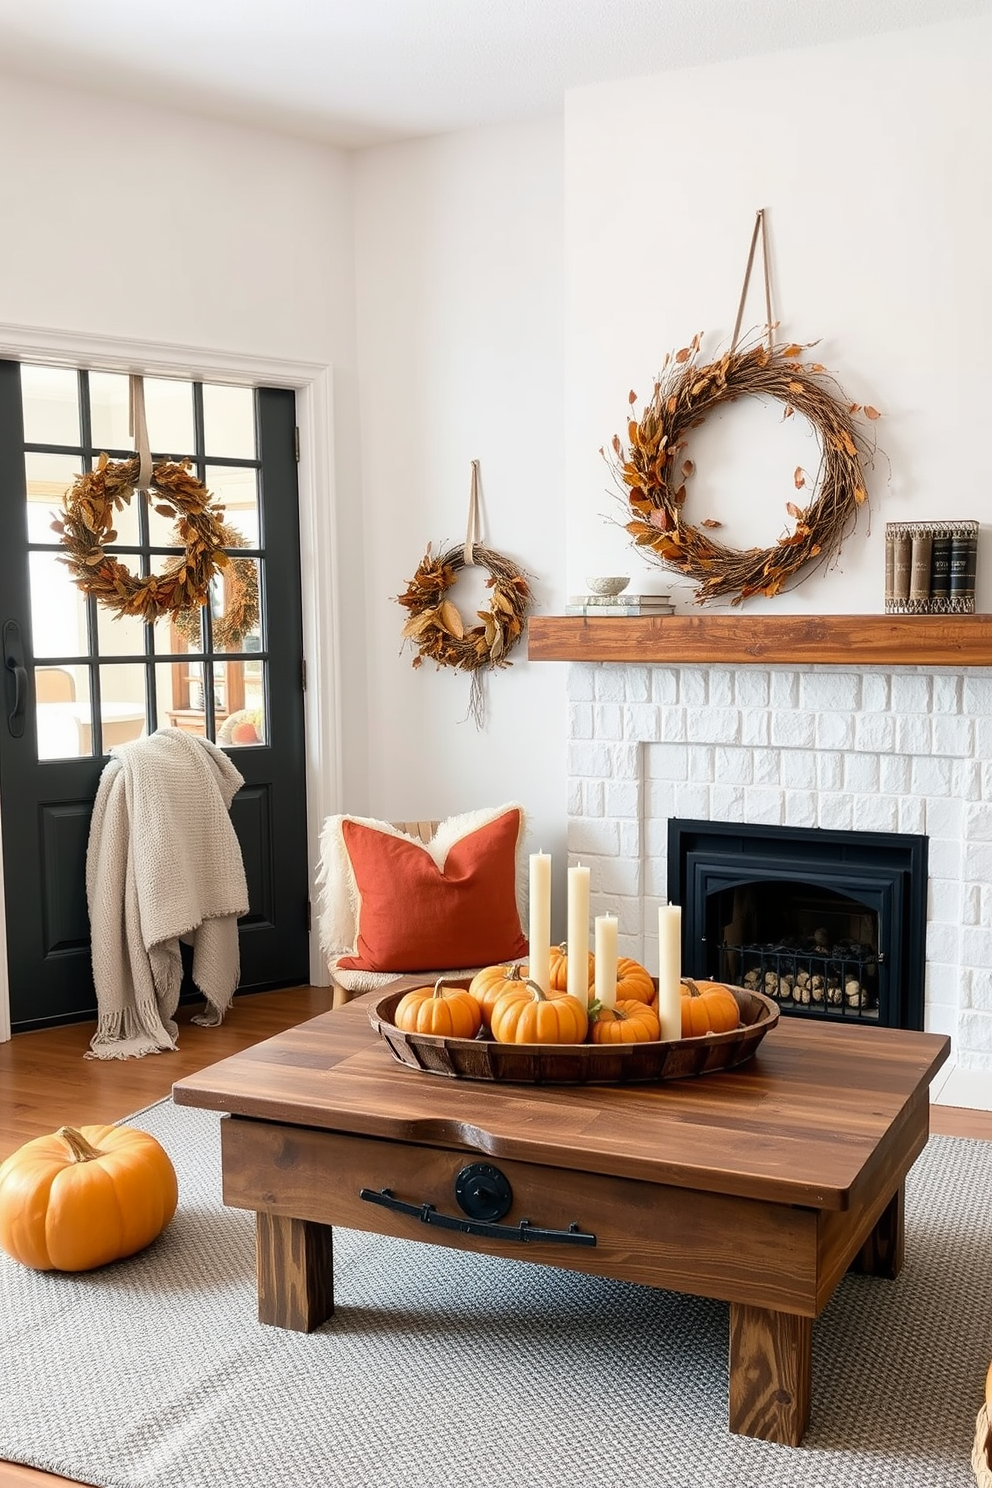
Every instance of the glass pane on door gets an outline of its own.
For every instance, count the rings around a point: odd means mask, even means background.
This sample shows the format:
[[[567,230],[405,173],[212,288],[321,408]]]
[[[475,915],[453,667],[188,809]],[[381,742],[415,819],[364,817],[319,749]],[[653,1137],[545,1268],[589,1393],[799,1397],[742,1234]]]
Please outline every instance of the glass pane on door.
[[[91,436],[93,444],[99,451],[120,451],[133,449],[133,437],[130,431],[130,403],[129,378],[126,374],[91,372],[89,378]]]
[[[202,619],[203,607],[182,612],[174,616],[166,615],[156,620],[153,625],[154,647],[156,655],[160,657],[177,653],[202,652],[204,645]]]
[[[206,468],[206,484],[218,504],[225,507],[223,521],[238,534],[245,546],[255,548],[259,546],[259,520],[257,472],[254,468],[230,467],[208,464]]]
[[[252,388],[213,384],[203,384],[203,414],[205,447],[212,455],[230,459],[243,459],[254,460],[256,456],[255,401]]]
[[[100,715],[102,730],[102,754],[107,755],[112,746],[129,742],[140,737],[147,732],[145,693],[145,665],[117,664],[100,665]],[[91,718],[88,713],[80,718],[84,754],[93,752]]]
[[[269,738],[264,681],[264,663],[257,661],[229,664],[232,670],[237,665],[240,669],[239,694],[241,706],[229,713],[218,727],[218,742],[227,747],[235,748],[268,743]]]
[[[78,373],[72,369],[22,364],[20,374],[25,443],[33,444],[78,446],[80,441],[80,427],[78,397]]]
[[[260,563],[254,558],[237,558],[232,556],[227,568],[212,582],[210,612],[214,652],[259,652],[261,648],[260,587]]]
[[[179,460],[192,455],[195,449],[193,402],[193,384],[185,380],[145,377],[143,381],[146,419],[151,449],[154,457]]]
[[[65,455],[42,452],[27,452],[25,456],[25,468],[27,503],[27,519],[29,542],[54,543],[59,537],[52,527],[52,522],[57,519],[65,494],[71,488],[82,464],[78,455]]]
[[[153,572],[159,572],[182,551],[182,540],[177,530],[176,516],[166,515],[162,498],[153,492],[151,500],[144,496],[138,498],[146,504],[149,543],[153,548],[167,550],[153,554],[151,562]]]
[[[206,710],[206,690],[205,669],[210,665],[200,661],[191,661],[187,663],[157,663],[154,668],[158,726],[175,728],[204,737],[208,737]]]
[[[56,551],[36,551],[29,554],[29,566],[33,647],[35,657],[39,659],[84,656],[88,655],[87,605],[85,597],[72,581],[65,566]]]
[[[42,760],[76,758],[85,752],[79,726],[80,708],[88,710],[89,684],[86,666],[61,665],[57,666],[36,666],[34,676],[35,686],[38,757]]]
[[[145,646],[145,623],[135,616],[125,615],[111,610],[104,605],[96,604],[98,650],[101,656],[143,655]]]

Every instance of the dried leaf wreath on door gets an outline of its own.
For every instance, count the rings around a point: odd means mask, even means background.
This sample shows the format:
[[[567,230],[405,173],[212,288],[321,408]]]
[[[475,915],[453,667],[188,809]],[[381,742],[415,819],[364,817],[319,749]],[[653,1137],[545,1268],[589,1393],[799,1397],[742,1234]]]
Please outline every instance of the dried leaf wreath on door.
[[[854,420],[858,414],[875,421],[880,415],[874,407],[848,402],[820,363],[802,360],[810,345],[774,344],[763,211],[758,212],[730,350],[717,360],[697,365],[701,337],[697,334],[689,345],[668,356],[640,417],[629,418],[626,444],[614,435],[609,460],[633,516],[625,525],[639,549],[657,562],[697,583],[696,603],[729,597],[735,606],[753,595],[774,596],[797,580],[808,565],[827,563],[836,555],[868,496],[862,463],[870,464],[874,450]],[[803,414],[818,435],[821,458],[807,505],[789,500],[785,509],[796,525],[770,547],[734,550],[708,534],[723,524],[710,518],[694,526],[685,521],[686,482],[696,467],[685,454],[690,434],[713,410],[742,397],[768,397],[784,404],[784,418]],[[738,348],[738,337],[759,228],[765,260],[767,342]],[[797,466],[792,480],[797,491],[808,487],[806,472]],[[631,391],[629,401],[633,407],[638,396]]]
[[[468,715],[480,729],[485,719],[484,678],[489,671],[511,665],[508,655],[521,636],[531,597],[526,575],[508,559],[475,540],[481,530],[479,510],[480,484],[479,461],[473,461],[467,537],[463,546],[450,546],[435,554],[430,543],[418,569],[397,601],[410,613],[401,635],[415,647],[414,668],[420,667],[426,657],[438,667],[452,667],[472,674]],[[488,571],[487,587],[493,592],[489,608],[476,612],[482,624],[467,626],[458,608],[447,595],[462,570],[475,565]]]
[[[214,504],[205,486],[191,474],[190,460],[152,463],[145,420],[142,379],[131,377],[131,412],[137,452],[127,460],[113,461],[103,452],[93,470],[78,475],[64,498],[61,511],[52,524],[69,556],[62,558],[78,588],[117,615],[135,615],[146,621],[197,609],[206,602],[212,577],[229,563],[224,549],[228,533],[223,523],[223,508]],[[161,573],[138,577],[104,548],[117,541],[116,514],[129,504],[135,491],[145,492],[159,514],[176,520],[177,543],[186,549],[181,557],[169,560]]]

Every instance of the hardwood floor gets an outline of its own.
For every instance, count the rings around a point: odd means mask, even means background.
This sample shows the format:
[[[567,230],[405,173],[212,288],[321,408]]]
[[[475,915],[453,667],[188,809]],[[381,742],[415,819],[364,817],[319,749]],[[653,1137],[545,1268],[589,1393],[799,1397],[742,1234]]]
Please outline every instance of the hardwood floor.
[[[58,1126],[114,1122],[170,1094],[173,1082],[331,1008],[332,988],[300,987],[236,997],[232,1008],[220,1027],[205,1028],[189,1022],[198,1005],[179,1008],[179,1049],[175,1052],[129,1060],[94,1060],[83,1058],[96,1024],[84,1023],[18,1035],[0,1046],[0,1160],[31,1137],[55,1130]]]
[[[992,1140],[992,1111],[982,1111],[948,1106],[930,1105],[930,1129],[932,1134]]]
[[[222,1026],[204,1029],[188,1021],[195,1008],[180,1009],[180,1049],[173,1053],[123,1061],[84,1060],[94,1025],[89,1023],[19,1035],[0,1045],[0,1160],[32,1137],[62,1126],[114,1122],[168,1095],[175,1081],[331,1008],[332,989],[303,986],[238,997]],[[931,1129],[934,1133],[992,1140],[992,1113],[942,1106],[931,1106]],[[69,1480],[15,1464],[0,1462],[0,1488],[76,1488]]]

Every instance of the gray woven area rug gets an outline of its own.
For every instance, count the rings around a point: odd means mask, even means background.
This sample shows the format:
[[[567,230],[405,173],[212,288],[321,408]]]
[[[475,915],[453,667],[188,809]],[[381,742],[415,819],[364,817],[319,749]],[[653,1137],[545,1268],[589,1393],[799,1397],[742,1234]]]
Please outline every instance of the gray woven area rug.
[[[992,1143],[934,1137],[908,1183],[907,1263],[897,1283],[848,1276],[815,1328],[812,1426],[801,1449],[736,1438],[727,1432],[727,1308],[722,1304],[419,1244],[336,1230],[336,1317],[309,1337],[256,1323],[252,1216],[220,1204],[218,1117],[164,1103],[130,1119],[162,1140],[180,1173],[180,1210],[168,1231],[139,1257],[76,1278],[33,1273],[0,1256],[0,1456],[109,1488],[505,1488],[695,1488],[975,1488],[969,1456],[992,1345]]]

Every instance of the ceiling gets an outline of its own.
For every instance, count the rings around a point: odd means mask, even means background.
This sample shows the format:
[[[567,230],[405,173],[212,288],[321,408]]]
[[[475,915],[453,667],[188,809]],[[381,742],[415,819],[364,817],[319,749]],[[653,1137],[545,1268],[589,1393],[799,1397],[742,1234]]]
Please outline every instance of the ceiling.
[[[560,112],[565,91],[578,86],[989,14],[992,0],[0,0],[0,63],[7,71],[308,136],[348,148],[490,124],[527,120]]]

